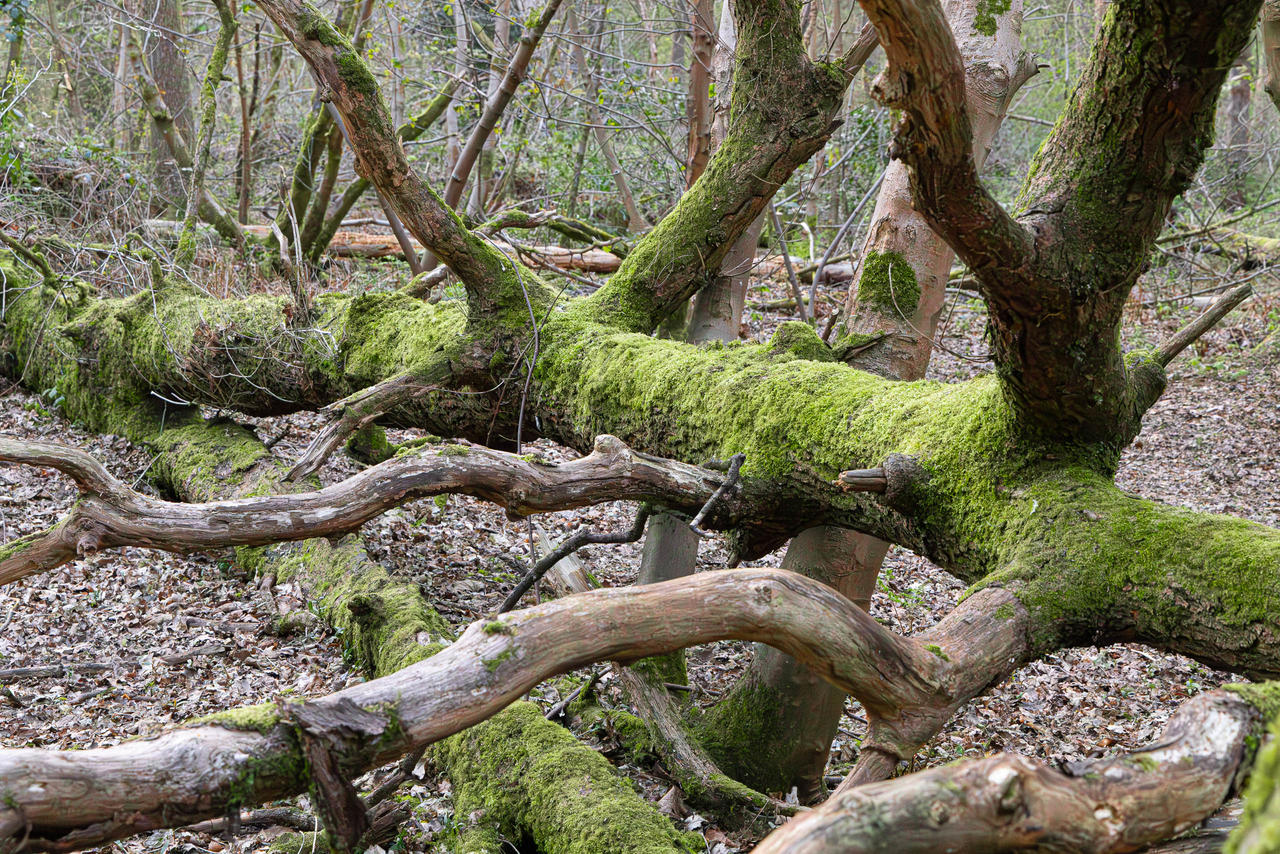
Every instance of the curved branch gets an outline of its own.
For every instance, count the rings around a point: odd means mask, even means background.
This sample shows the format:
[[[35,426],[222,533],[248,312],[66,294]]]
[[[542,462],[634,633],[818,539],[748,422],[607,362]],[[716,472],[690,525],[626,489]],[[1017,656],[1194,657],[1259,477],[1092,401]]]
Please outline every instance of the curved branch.
[[[350,40],[307,0],[256,0],[258,6],[291,42],[319,80],[323,99],[329,100],[344,119],[358,174],[369,180],[401,218],[406,228],[459,276],[467,290],[470,306],[482,316],[495,312],[499,302],[498,284],[510,277],[510,265],[500,253],[469,232],[461,220],[409,164],[399,136],[382,99],[377,81]]]
[[[0,750],[0,790],[7,794],[0,812],[0,839],[30,835],[28,848],[58,851],[87,846],[150,829],[183,825],[225,814],[228,808],[259,803],[306,789],[308,776],[297,732],[326,740],[342,774],[351,776],[484,720],[548,677],[600,660],[630,661],[687,646],[729,638],[770,643],[796,657],[873,709],[885,710],[912,700],[903,687],[945,679],[949,664],[916,642],[895,636],[847,600],[816,581],[778,570],[726,570],[652,585],[579,594],[471,626],[458,641],[431,657],[395,673],[298,706],[260,707],[199,721],[152,739],[109,748],[67,752],[32,749]],[[331,723],[321,731],[307,723],[323,719]]]
[[[636,453],[616,438],[600,436],[591,455],[557,466],[486,448],[459,445],[429,446],[375,465],[339,483],[314,492],[246,498],[192,504],[163,501],[131,490],[86,453],[70,447],[0,438],[0,460],[51,467],[70,475],[87,495],[52,529],[0,546],[0,583],[6,583],[59,566],[87,553],[120,546],[150,547],[179,553],[343,535],[392,507],[423,497],[457,492],[489,500],[520,516],[616,500],[648,500],[683,509],[695,509],[713,495],[724,476],[710,470]]]
[[[877,31],[889,64],[874,86],[879,101],[904,113],[890,154],[908,164],[915,203],[922,215],[979,277],[1000,278],[1006,287],[1015,287],[1024,276],[1034,250],[1032,234],[1009,215],[981,183],[972,149],[972,135],[967,103],[963,60],[939,1],[905,3],[900,0],[861,0],[864,10]]]
[[[1060,851],[1127,852],[1181,833],[1208,817],[1229,797],[1241,768],[1251,760],[1249,742],[1260,733],[1260,716],[1252,705],[1227,691],[1212,691],[1186,702],[1152,745],[1124,756],[1069,765],[1065,771],[1049,768],[1022,756],[1006,754],[942,767],[839,793],[820,807],[783,826],[755,849],[755,854],[883,850],[885,828],[892,828],[895,852],[930,854],[939,850],[1008,851],[1036,848]]]

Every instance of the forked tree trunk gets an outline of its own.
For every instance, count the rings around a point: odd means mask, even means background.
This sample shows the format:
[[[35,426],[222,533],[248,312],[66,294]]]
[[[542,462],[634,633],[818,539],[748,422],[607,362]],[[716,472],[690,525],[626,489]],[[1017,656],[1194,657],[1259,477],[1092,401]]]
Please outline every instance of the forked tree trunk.
[[[1280,530],[1134,498],[1113,484],[1120,453],[1165,385],[1167,364],[1249,292],[1243,287],[1155,350],[1125,355],[1118,332],[1124,304],[1174,203],[1202,162],[1220,89],[1258,14],[1257,0],[1132,0],[1112,6],[1097,49],[1029,174],[1016,217],[997,203],[977,178],[961,58],[940,5],[930,0],[863,0],[890,60],[881,98],[902,116],[894,151],[909,165],[914,206],[972,269],[987,304],[996,374],[956,384],[903,383],[840,364],[809,326],[786,324],[768,345],[714,349],[649,338],[653,326],[693,294],[781,183],[826,142],[845,82],[803,56],[797,5],[739,0],[740,63],[731,136],[697,182],[600,290],[552,312],[557,293],[464,227],[407,163],[368,69],[329,24],[297,0],[258,0],[316,72],[351,131],[358,167],[464,283],[465,305],[426,304],[403,293],[332,294],[317,302],[315,327],[293,328],[284,301],[260,296],[223,302],[160,282],[144,298],[96,299],[89,287],[66,287],[31,248],[14,250],[47,273],[43,285],[9,258],[2,278],[9,363],[38,388],[55,382],[84,422],[131,426],[158,393],[262,416],[315,407],[397,384],[414,393],[384,402],[383,415],[440,433],[502,444],[521,426],[495,392],[539,335],[529,395],[541,435],[584,449],[606,428],[647,453],[701,461],[742,453],[748,465],[705,524],[734,530],[743,557],[758,555],[814,523],[851,527],[918,552],[974,586],[954,612],[919,638],[899,638],[821,583],[768,569],[717,573],[546,604],[484,623],[400,679],[370,681],[300,709],[232,714],[146,742],[70,755],[34,750],[0,751],[0,837],[98,841],[302,790],[318,711],[334,713],[344,731],[325,739],[347,777],[481,720],[549,675],[605,657],[627,660],[721,638],[776,642],[862,701],[870,726],[850,782],[882,781],[969,699],[1025,662],[1067,645],[1135,641],[1190,655],[1212,666],[1272,679],[1280,673]],[[1251,700],[1219,692],[1192,704],[1147,753],[1095,764],[1079,779],[1012,757],[992,757],[846,793],[788,826],[760,850],[829,851],[857,842],[923,852],[962,842],[992,851],[1040,844],[1070,850],[1128,851],[1200,820],[1223,799],[1243,765],[1259,708],[1275,708],[1272,692]],[[521,778],[496,784],[491,819],[520,813],[542,822],[540,847],[574,850],[559,832],[600,833],[600,812],[563,807],[618,785],[577,778],[539,802],[529,784],[539,769],[516,757]],[[681,485],[674,506],[702,506],[713,478],[700,470]],[[0,560],[19,563],[48,539],[37,534],[5,545]],[[610,825],[612,850],[645,850],[629,822]],[[542,743],[513,725],[491,731],[495,747]],[[86,774],[109,796],[66,805]],[[51,529],[92,550],[95,530]],[[487,770],[488,750],[460,752]],[[377,625],[377,602],[353,613]],[[418,638],[400,635],[397,648],[421,648]],[[526,507],[504,490],[494,500]]]
[[[796,787],[803,802],[814,802],[824,795],[823,773],[846,698],[803,665],[770,647],[758,646],[749,672],[702,725],[711,753],[730,772],[749,785],[769,792]],[[895,159],[888,166],[855,280],[884,274],[878,259],[894,258],[902,294],[862,291],[855,283],[846,313],[856,331],[851,339],[859,345],[878,338],[876,349],[858,348],[857,366],[895,380],[917,380],[924,375],[954,253],[914,209],[905,164]],[[970,0],[953,0],[945,10],[966,59],[966,78],[975,158],[982,163],[1010,99],[1027,74],[1029,60],[1021,51],[1021,2],[995,17],[993,35],[976,32],[973,22],[980,5]],[[836,528],[818,526],[793,540],[782,566],[831,583],[850,599],[869,599],[890,544],[870,536]],[[777,745],[771,752],[757,749],[765,743]]]

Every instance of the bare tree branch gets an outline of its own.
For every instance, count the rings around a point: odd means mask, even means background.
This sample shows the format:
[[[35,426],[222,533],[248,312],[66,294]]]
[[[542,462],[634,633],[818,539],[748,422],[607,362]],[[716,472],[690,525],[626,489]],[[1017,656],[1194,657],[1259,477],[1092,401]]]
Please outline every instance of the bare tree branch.
[[[632,660],[726,637],[776,644],[873,708],[887,710],[916,700],[921,686],[948,681],[951,665],[919,643],[892,635],[862,611],[820,583],[784,571],[731,570],[634,588],[601,590],[569,597],[472,625],[456,642],[433,656],[392,674],[301,705],[282,709],[260,707],[200,721],[149,740],[71,753],[34,749],[0,750],[0,790],[9,793],[0,809],[0,839],[18,840],[28,833],[30,850],[65,851],[160,827],[185,825],[226,814],[226,809],[263,802],[307,789],[309,775],[295,729],[303,719],[310,739],[321,740],[347,778],[485,720],[547,677],[600,660]]]
[[[556,466],[481,447],[457,445],[428,446],[373,466],[339,483],[313,492],[191,504],[164,501],[136,492],[110,474],[88,454],[70,447],[0,438],[0,460],[53,468],[73,478],[85,495],[57,526],[0,546],[0,583],[6,583],[59,566],[85,554],[125,545],[186,552],[342,535],[391,508],[425,496],[459,492],[490,500],[519,515],[567,509],[618,499],[649,500],[676,507],[697,508],[716,492],[723,477],[717,472],[633,452],[613,436],[600,436],[592,455]],[[731,519],[737,509],[732,507],[724,516]]]

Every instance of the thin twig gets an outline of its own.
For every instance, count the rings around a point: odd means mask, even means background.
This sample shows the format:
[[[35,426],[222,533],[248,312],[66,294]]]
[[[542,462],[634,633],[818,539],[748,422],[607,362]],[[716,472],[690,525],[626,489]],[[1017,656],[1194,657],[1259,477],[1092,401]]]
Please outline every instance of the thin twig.
[[[740,453],[734,455],[729,462],[726,478],[701,508],[689,525],[692,530],[702,538],[710,537],[711,533],[704,531],[699,527],[710,512],[737,484],[740,474],[741,467],[745,461],[745,455]]]
[[[632,543],[638,541],[643,534],[646,523],[653,510],[648,504],[641,506],[630,529],[602,534],[583,529],[576,532],[557,547],[538,561],[525,575],[503,602],[496,613],[504,613],[513,609],[526,592],[560,561],[587,545],[598,544],[615,544]]]

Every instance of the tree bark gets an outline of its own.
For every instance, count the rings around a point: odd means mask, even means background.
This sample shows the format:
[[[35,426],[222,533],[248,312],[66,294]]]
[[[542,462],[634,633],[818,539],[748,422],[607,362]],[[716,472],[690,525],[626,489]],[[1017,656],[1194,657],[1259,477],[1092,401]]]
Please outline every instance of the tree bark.
[[[692,186],[704,171],[711,152],[711,113],[709,92],[715,43],[714,30],[714,7],[711,0],[688,0],[691,18],[692,48],[688,79],[687,116],[688,130],[688,151],[685,167],[686,186]]]
[[[151,27],[146,38],[146,53],[147,63],[156,81],[159,94],[179,133],[186,139],[194,139],[194,124],[186,56],[179,43],[184,34],[182,18],[182,0],[144,0],[143,12],[150,15]],[[151,147],[155,165],[156,187],[171,204],[180,209],[185,206],[186,184],[180,163],[175,163],[162,133],[158,129],[153,131]]]
[[[35,388],[60,387],[69,416],[119,432],[162,395],[265,415],[321,406],[396,376],[447,367],[444,383],[459,394],[408,397],[383,416],[497,446],[539,434],[585,450],[604,427],[642,451],[691,461],[745,455],[735,546],[744,557],[767,550],[802,528],[839,524],[910,548],[972,584],[972,592],[946,620],[917,639],[896,638],[831,589],[801,578],[757,571],[719,573],[543,605],[478,628],[399,682],[370,682],[322,705],[364,727],[336,746],[349,772],[482,718],[551,672],[608,656],[631,659],[714,638],[779,639],[780,649],[816,666],[865,704],[870,727],[852,782],[879,780],[935,733],[958,706],[1019,664],[1065,645],[1135,641],[1186,654],[1216,667],[1268,678],[1280,674],[1280,530],[1141,500],[1114,487],[1119,454],[1164,386],[1167,361],[1221,315],[1214,312],[1155,350],[1123,358],[1118,333],[1121,307],[1177,195],[1201,160],[1226,70],[1242,47],[1260,4],[1243,0],[1138,0],[1113,6],[1078,90],[1041,151],[1013,216],[998,204],[977,179],[960,51],[936,1],[864,0],[890,60],[880,93],[903,117],[895,152],[907,165],[915,207],[971,268],[989,305],[997,374],[960,383],[897,382],[841,364],[810,328],[789,323],[767,345],[699,349],[645,334],[696,291],[781,182],[825,141],[843,89],[844,74],[806,59],[795,4],[739,0],[739,66],[729,136],[698,181],[598,292],[554,310],[555,294],[461,223],[409,166],[366,66],[342,35],[296,0],[260,0],[330,92],[356,144],[357,166],[387,197],[419,239],[457,271],[467,290],[466,305],[426,305],[403,294],[326,295],[313,328],[292,328],[285,301],[260,296],[221,304],[156,276],[152,293],[106,301],[58,279],[44,263],[42,283],[6,255],[2,286],[9,367]],[[110,821],[127,801],[132,824],[97,831],[99,840],[157,820],[220,812],[238,798],[265,798],[303,786],[294,737],[304,718],[268,719],[269,734],[234,732],[235,748],[198,792],[112,789],[90,820]],[[986,805],[1014,799],[1009,780],[1055,795],[1054,832],[1093,844],[1098,829],[1163,833],[1191,816],[1163,790],[1102,791],[1109,777],[1064,791],[1016,768],[994,780],[949,768],[976,793],[968,808],[984,828]],[[68,820],[58,789],[34,790],[25,777],[10,789],[41,834]],[[536,361],[525,382],[536,419],[521,418],[500,390],[536,337]],[[921,802],[878,787],[841,795],[849,803],[873,791],[911,827]],[[25,752],[17,758],[35,779],[56,780],[59,759]],[[207,768],[200,728],[169,737],[159,747],[193,745],[191,767]],[[399,736],[361,741],[380,729],[374,703],[395,703]],[[1138,807],[1092,818],[1075,807],[1123,801]],[[884,485],[875,493],[843,492],[837,484],[872,481],[880,468]],[[1200,784],[1217,773],[1187,781],[1197,804],[1222,794]],[[7,804],[0,825],[16,837],[26,824]],[[268,762],[247,782],[235,753]],[[79,753],[85,766],[141,749]],[[200,465],[189,476],[203,482],[218,470]],[[421,654],[415,635],[395,649]],[[40,267],[38,254],[22,246],[21,259]],[[379,625],[376,604],[358,615]],[[129,786],[133,767],[109,784]]]

